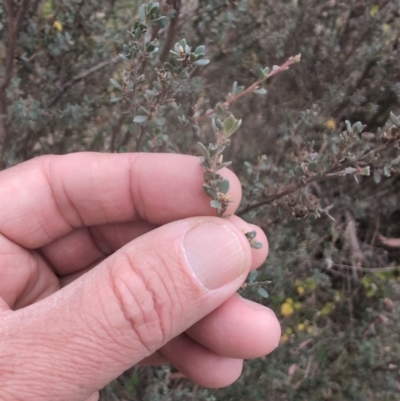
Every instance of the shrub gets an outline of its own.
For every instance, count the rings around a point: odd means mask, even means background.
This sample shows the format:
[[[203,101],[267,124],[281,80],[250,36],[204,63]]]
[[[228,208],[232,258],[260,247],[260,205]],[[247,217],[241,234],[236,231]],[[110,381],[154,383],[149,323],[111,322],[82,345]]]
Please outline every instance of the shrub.
[[[232,160],[232,167],[242,180],[244,194],[239,214],[262,227],[270,237],[270,257],[265,265],[250,277],[242,293],[273,308],[283,321],[282,345],[270,357],[247,363],[241,380],[226,390],[208,391],[189,384],[173,369],[132,368],[102,392],[102,399],[185,400],[243,399],[266,400],[398,400],[400,295],[399,272],[399,199],[400,131],[399,126],[400,66],[398,59],[400,20],[398,2],[385,0],[348,1],[314,0],[273,2],[257,0],[214,0],[194,1],[168,0],[143,4],[134,0],[37,2],[9,0],[0,5],[0,119],[3,164],[9,166],[43,153],[64,153],[88,150],[111,152],[120,151],[176,152],[200,155],[205,169],[205,189],[218,213],[223,215],[227,182],[217,175],[217,165]],[[231,142],[220,160],[221,139],[227,140]],[[284,71],[285,62],[292,64],[301,52],[301,62]]]

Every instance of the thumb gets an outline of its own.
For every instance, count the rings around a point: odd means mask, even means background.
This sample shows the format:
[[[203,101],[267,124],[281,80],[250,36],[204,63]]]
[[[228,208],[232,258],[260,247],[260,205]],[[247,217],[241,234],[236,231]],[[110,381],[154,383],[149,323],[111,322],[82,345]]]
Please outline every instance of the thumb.
[[[38,303],[18,311],[4,313],[0,317],[0,355],[3,365],[12,367],[0,374],[0,396],[16,391],[19,399],[42,400],[84,400],[97,390],[103,387],[125,370],[151,354],[222,304],[238,289],[245,279],[251,264],[251,249],[243,233],[226,219],[206,217],[187,219],[168,224],[139,237],[115,253],[95,268],[55,294]],[[29,395],[20,393],[29,388]]]

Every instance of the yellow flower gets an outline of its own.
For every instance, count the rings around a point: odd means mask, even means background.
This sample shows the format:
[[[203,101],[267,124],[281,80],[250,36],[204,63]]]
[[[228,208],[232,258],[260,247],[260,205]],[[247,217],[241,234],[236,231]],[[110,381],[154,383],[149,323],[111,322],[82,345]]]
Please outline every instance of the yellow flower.
[[[281,343],[284,344],[288,341],[290,337],[289,336],[288,334],[284,333],[281,337]]]
[[[304,287],[300,285],[300,286],[297,287],[297,291],[300,296],[304,294],[305,290],[305,289]]]
[[[296,310],[302,309],[301,308],[302,306],[300,302],[296,302],[292,304],[293,308]]]
[[[327,316],[325,315],[329,315],[335,308],[335,304],[332,302],[328,302],[321,310],[321,314]]]
[[[282,315],[285,317],[292,315],[294,311],[294,308],[292,304],[286,301],[281,305],[281,309],[280,310]]]
[[[63,26],[61,22],[58,20],[56,20],[55,22],[54,20],[53,27],[54,28],[59,32],[61,32],[63,30]]]
[[[379,11],[379,5],[373,5],[370,9],[370,15],[371,17],[375,17],[375,16]]]
[[[334,119],[331,118],[327,120],[324,125],[325,125],[325,127],[329,129],[334,130],[337,128],[337,125]]]

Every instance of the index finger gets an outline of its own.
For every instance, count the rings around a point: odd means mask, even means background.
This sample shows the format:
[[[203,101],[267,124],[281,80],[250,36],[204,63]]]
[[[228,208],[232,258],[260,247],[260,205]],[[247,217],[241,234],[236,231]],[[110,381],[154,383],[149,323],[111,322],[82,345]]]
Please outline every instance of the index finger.
[[[35,249],[67,234],[77,227],[142,220],[158,225],[193,216],[215,215],[215,209],[210,208],[210,199],[202,192],[203,178],[203,170],[197,157],[173,154],[120,154],[77,153],[61,156],[42,156],[4,171],[0,175],[0,233],[22,246]],[[224,169],[220,173],[231,182],[230,194],[233,200],[225,214],[233,214],[240,202],[241,190],[239,180],[231,171]]]

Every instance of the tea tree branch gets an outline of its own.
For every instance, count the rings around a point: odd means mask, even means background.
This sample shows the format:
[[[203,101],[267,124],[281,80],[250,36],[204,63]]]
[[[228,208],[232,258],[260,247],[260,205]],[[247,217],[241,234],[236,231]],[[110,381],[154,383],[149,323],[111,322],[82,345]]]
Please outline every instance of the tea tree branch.
[[[77,75],[67,82],[61,87],[60,91],[49,103],[47,107],[49,109],[56,105],[58,102],[69,89],[79,82],[85,79],[89,76],[97,72],[110,65],[121,61],[120,56],[116,56],[109,60],[105,61],[98,64],[84,71]]]
[[[260,75],[259,79],[250,86],[242,91],[238,90],[237,93],[233,93],[220,105],[227,109],[231,104],[239,100],[245,96],[258,90],[261,84],[265,81],[272,77],[281,73],[289,69],[290,66],[301,61],[301,54],[297,55],[289,58],[285,63],[280,66],[274,66],[271,71],[267,66],[265,69],[260,70]],[[208,111],[203,115],[199,117],[195,118],[196,124],[212,116],[216,113],[216,108]]]
[[[246,207],[237,214],[242,217],[251,211],[272,203],[277,200],[293,193],[315,182],[320,182],[330,178],[335,178],[347,175],[370,175],[370,165],[369,160],[384,151],[395,148],[399,148],[400,144],[400,119],[392,114],[391,115],[392,126],[382,133],[382,137],[383,143],[357,157],[352,160],[344,161],[340,160],[333,166],[323,171],[318,172],[308,177],[304,177],[300,182],[290,184],[279,190],[262,201]],[[348,125],[348,130],[352,127]]]
[[[240,128],[242,121],[234,118],[232,114],[222,122],[220,119],[212,119],[212,127],[217,139],[216,144],[209,144],[207,148],[203,144],[199,143],[200,149],[204,155],[201,158],[201,164],[204,169],[204,181],[203,190],[208,196],[212,198],[211,207],[217,209],[217,216],[222,217],[226,211],[229,204],[232,200],[227,194],[231,184],[217,172],[225,167],[229,166],[232,162],[223,162],[223,153],[226,147],[230,145],[230,141],[229,137]]]
[[[8,116],[8,107],[7,90],[10,85],[14,72],[14,64],[17,42],[22,23],[29,7],[29,0],[22,0],[22,1],[16,13],[14,0],[5,0],[5,6],[8,16],[8,41],[6,53],[6,63],[4,77],[3,81],[0,86],[0,115],[4,116]],[[3,117],[1,122],[3,130],[3,132],[0,137],[2,140],[3,153],[5,148],[7,148],[11,139],[12,135],[7,117]]]

